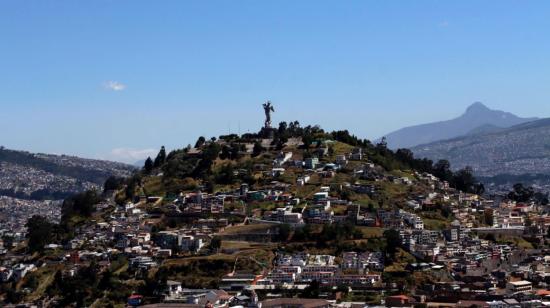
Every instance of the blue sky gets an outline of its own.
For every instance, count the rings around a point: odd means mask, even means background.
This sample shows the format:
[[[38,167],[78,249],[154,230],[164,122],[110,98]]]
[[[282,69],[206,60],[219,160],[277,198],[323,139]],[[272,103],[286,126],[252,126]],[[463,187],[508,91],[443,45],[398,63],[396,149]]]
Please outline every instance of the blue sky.
[[[550,1],[191,1],[29,1],[5,0],[0,2],[0,145],[36,152],[62,153],[131,162],[157,150],[162,144],[171,149],[193,143],[199,135],[212,136],[233,132],[257,131],[263,122],[262,102],[269,99],[275,104],[274,122],[296,120],[304,124],[319,124],[327,129],[349,129],[361,137],[374,138],[404,126],[456,117],[473,101],[482,101],[489,107],[512,112],[522,116],[550,117]]]

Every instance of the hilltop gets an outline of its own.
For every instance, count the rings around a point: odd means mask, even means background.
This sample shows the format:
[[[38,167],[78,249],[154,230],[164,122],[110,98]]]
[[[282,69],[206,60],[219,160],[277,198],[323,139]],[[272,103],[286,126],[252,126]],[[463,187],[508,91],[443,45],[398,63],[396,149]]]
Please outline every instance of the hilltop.
[[[538,118],[522,118],[508,112],[490,109],[480,102],[476,102],[469,106],[461,116],[450,120],[431,123],[407,127],[398,130],[385,135],[389,148],[395,149],[402,148],[409,148],[442,140],[450,139],[461,136],[475,134],[481,132],[493,131],[536,120]]]
[[[351,185],[357,178],[354,174],[364,169],[362,161],[367,160],[385,172],[405,172],[409,174],[426,172],[438,174],[453,184],[457,184],[459,189],[473,192],[473,178],[466,184],[453,180],[450,170],[439,170],[439,166],[428,160],[415,159],[410,151],[402,149],[396,152],[392,151],[383,143],[373,144],[369,141],[360,139],[346,131],[326,132],[318,126],[308,126],[303,128],[296,124],[289,126],[283,122],[272,138],[266,138],[261,134],[229,135],[208,139],[200,137],[193,148],[185,148],[166,153],[163,147],[155,160],[150,160],[150,167],[145,163],[140,180],[143,185],[140,193],[148,195],[167,195],[179,193],[182,184],[190,189],[201,189],[211,192],[224,191],[237,188],[242,184],[262,186],[268,184],[275,178],[289,184],[295,184],[299,178],[316,170],[310,161],[314,161],[326,171],[331,171],[338,176],[332,182]],[[289,161],[300,162],[309,166],[309,171],[298,165],[279,174],[278,166]],[[345,157],[354,156],[352,152],[357,152],[358,162],[351,161]]]

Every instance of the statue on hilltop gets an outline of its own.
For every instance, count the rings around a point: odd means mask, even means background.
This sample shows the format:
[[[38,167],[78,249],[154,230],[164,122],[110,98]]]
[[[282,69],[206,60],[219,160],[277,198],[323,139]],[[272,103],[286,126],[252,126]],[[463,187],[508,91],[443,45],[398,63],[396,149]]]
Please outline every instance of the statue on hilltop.
[[[264,126],[266,129],[270,129],[271,127],[271,113],[275,111],[274,110],[273,106],[270,101],[267,101],[267,102],[263,104],[263,106],[265,114],[266,117]]]

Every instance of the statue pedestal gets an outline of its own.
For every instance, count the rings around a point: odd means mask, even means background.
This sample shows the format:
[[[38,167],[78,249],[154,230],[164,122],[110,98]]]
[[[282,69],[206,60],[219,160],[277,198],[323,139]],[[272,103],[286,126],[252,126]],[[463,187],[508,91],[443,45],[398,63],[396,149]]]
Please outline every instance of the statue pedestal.
[[[273,139],[275,135],[275,131],[276,129],[269,127],[263,127],[260,131],[260,136],[265,139]]]

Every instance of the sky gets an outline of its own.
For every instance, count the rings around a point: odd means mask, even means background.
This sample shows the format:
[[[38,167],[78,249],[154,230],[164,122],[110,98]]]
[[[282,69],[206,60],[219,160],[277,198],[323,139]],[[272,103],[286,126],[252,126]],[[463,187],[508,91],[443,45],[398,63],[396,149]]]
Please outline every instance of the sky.
[[[162,144],[171,149],[185,147],[202,135],[208,137],[231,133],[257,132],[263,124],[262,102],[270,99],[275,107],[273,122],[298,120],[302,125],[318,124],[327,130],[346,129],[363,138],[374,139],[401,127],[456,117],[475,101],[522,116],[550,117],[550,1],[243,1],[100,1],[34,1],[0,0],[0,145],[13,149],[133,162],[156,154]]]

